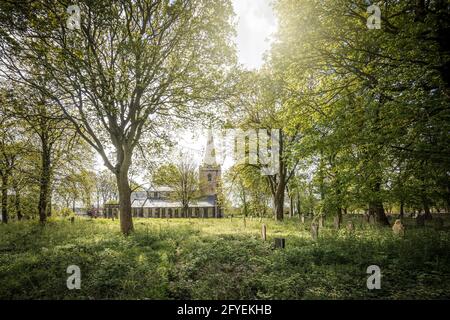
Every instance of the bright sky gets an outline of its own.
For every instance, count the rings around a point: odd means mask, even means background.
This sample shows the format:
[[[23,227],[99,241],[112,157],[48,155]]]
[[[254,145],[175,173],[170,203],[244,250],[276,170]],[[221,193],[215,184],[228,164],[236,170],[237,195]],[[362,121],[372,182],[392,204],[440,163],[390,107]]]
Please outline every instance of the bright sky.
[[[239,61],[245,68],[252,69],[258,69],[263,63],[263,55],[270,47],[272,36],[275,32],[277,28],[277,22],[269,0],[232,0],[235,13],[238,19],[237,30],[237,36],[236,41]]]

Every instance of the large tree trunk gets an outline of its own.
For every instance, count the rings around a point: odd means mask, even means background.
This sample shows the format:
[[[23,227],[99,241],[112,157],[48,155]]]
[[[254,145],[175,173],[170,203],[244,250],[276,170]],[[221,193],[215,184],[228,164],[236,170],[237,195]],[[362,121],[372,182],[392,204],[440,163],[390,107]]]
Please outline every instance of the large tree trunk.
[[[47,217],[51,217],[52,213],[52,189],[49,190],[49,191],[47,203]]]
[[[277,221],[282,221],[284,218],[284,205],[286,185],[286,164],[283,158],[283,146],[284,148],[283,134],[284,133],[280,132],[279,141],[279,163],[278,174],[274,178],[274,187],[273,192],[275,217]]]
[[[385,226],[389,226],[390,224],[388,219],[385,213],[382,201],[376,196],[377,199],[374,200],[369,203],[369,215],[374,215],[375,217],[375,221],[380,225]],[[376,182],[373,190],[376,195],[380,194],[381,188],[381,184],[378,182]]]
[[[376,223],[383,226],[389,226],[390,224],[386,215],[384,209],[382,202],[378,200],[377,200],[370,203],[369,204],[369,215],[374,215]]]
[[[431,220],[432,218],[431,212],[430,210],[428,198],[427,196],[423,196],[422,199],[423,206],[424,212],[424,218],[427,220]]]
[[[118,187],[119,195],[120,220],[121,230],[124,235],[129,235],[134,229],[132,220],[131,199],[131,189],[129,185],[128,174],[128,166],[122,166],[121,170],[116,174],[117,183]]]
[[[296,199],[296,211],[298,215],[299,217],[301,213],[301,201],[299,192],[297,190]]]
[[[284,218],[284,209],[285,189],[285,183],[284,178],[285,177],[281,178],[278,184],[276,191],[274,195],[274,205],[275,217],[277,221],[282,221]]]
[[[38,209],[40,222],[45,223],[47,216],[47,209],[49,196],[50,186],[50,168],[51,164],[50,155],[50,150],[49,150],[45,140],[42,140],[42,147],[41,163],[42,167],[41,169],[40,186],[40,191]]]
[[[16,190],[15,190],[15,206],[17,218],[19,221],[22,220],[23,216],[21,210],[20,195],[20,191]]]
[[[401,218],[401,220],[404,216],[404,202],[402,199],[400,202],[400,207],[399,218]]]
[[[182,218],[186,218],[188,217],[188,213],[189,207],[187,205],[183,205],[182,212]]]
[[[337,213],[337,221],[339,228],[342,223],[343,221],[343,211],[342,213],[343,209],[340,207],[338,207],[337,210],[336,215]]]
[[[290,207],[289,216],[291,219],[294,215],[294,202],[293,195],[291,195],[289,196],[290,202]]]
[[[5,173],[2,177],[2,184],[1,188],[2,198],[1,204],[2,202],[2,223],[6,223],[8,222],[7,203],[8,197],[7,193],[8,187],[8,177]]]

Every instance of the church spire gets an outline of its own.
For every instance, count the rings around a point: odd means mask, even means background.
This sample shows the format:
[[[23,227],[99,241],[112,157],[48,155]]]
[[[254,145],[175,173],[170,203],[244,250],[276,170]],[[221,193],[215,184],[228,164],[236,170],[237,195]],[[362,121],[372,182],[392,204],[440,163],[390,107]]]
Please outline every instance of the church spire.
[[[211,128],[208,129],[208,134],[206,147],[203,162],[204,165],[215,166],[217,166],[216,155],[216,151],[214,143],[214,140]]]

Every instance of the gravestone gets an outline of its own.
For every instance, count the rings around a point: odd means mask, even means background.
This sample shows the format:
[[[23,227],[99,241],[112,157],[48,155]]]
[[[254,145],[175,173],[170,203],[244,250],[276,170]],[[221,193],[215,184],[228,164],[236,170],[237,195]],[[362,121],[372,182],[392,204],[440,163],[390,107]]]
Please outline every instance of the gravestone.
[[[442,230],[444,226],[444,220],[440,217],[436,217],[434,220],[434,226],[435,230]]]
[[[371,222],[370,221],[370,215],[368,213],[364,213],[363,216],[363,221],[367,223]]]
[[[340,220],[338,216],[335,216],[333,222],[334,228],[338,230],[340,229]]]
[[[373,215],[369,215],[369,224],[374,225],[375,223],[375,216]]]
[[[393,232],[395,235],[404,236],[404,227],[400,219],[397,219],[394,224],[392,228]]]
[[[301,223],[304,224],[305,222],[305,215],[303,214],[302,213],[300,217],[301,219]]]
[[[275,248],[279,248],[284,249],[285,247],[285,239],[283,238],[275,238]]]
[[[318,239],[319,227],[316,222],[315,224],[315,222],[311,224],[311,235],[313,240],[316,241]]]
[[[347,229],[349,232],[353,232],[355,231],[355,227],[353,222],[351,220],[347,225]]]
[[[416,225],[420,227],[426,226],[425,225],[425,215],[419,215],[418,217],[417,215],[416,221]]]
[[[265,241],[267,240],[267,228],[265,224],[264,225],[263,223],[261,232],[262,240]]]

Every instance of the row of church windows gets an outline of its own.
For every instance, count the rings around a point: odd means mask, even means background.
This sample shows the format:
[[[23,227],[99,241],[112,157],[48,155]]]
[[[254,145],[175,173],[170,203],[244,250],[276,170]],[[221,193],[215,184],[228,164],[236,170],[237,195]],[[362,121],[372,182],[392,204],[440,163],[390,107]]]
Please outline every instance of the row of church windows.
[[[176,217],[183,217],[183,210],[179,208],[133,208],[132,213],[133,217],[165,217],[169,218]],[[215,208],[188,208],[188,216],[193,217],[205,217],[203,218],[211,217],[215,217]]]

